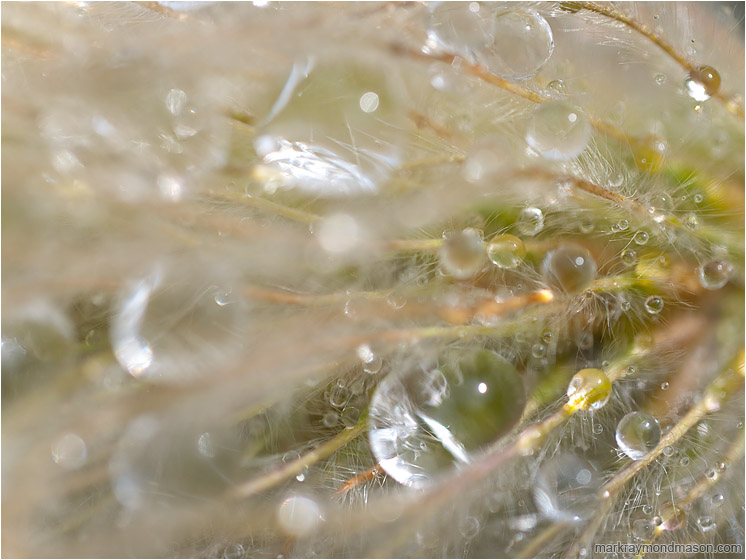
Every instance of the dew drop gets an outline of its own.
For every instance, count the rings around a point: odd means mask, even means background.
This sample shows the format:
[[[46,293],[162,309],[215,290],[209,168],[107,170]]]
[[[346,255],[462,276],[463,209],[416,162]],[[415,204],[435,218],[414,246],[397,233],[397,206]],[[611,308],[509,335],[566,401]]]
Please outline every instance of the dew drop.
[[[444,241],[439,252],[439,261],[444,272],[458,279],[467,279],[477,274],[484,267],[486,254],[482,232],[474,228],[467,228],[459,232],[447,232],[443,234]]]
[[[663,299],[659,296],[651,295],[646,299],[645,304],[645,308],[648,313],[653,315],[658,314],[663,310],[664,304]]]
[[[481,526],[479,520],[474,517],[466,517],[459,525],[459,531],[464,538],[469,539],[476,537],[480,530]]]
[[[545,18],[533,11],[517,9],[499,10],[493,20],[486,52],[483,61],[492,72],[507,79],[514,80],[532,78],[547,62],[552,54],[554,47],[552,30]]]
[[[721,506],[724,502],[724,498],[723,494],[719,493],[713,495],[711,499],[712,505],[713,507],[717,508]]]
[[[66,470],[77,470],[84,466],[87,460],[88,454],[86,443],[80,436],[74,433],[66,433],[57,440],[53,445],[51,451],[52,457],[55,463]]]
[[[533,357],[537,359],[545,358],[546,354],[546,348],[543,344],[537,343],[532,346],[531,352]]]
[[[320,506],[312,499],[308,497],[298,495],[289,497],[282,502],[277,512],[277,521],[282,531],[290,537],[295,538],[303,537],[311,534],[322,520],[322,512]]]
[[[560,101],[550,101],[542,104],[536,109],[529,123],[526,135],[526,141],[528,145],[545,158],[552,160],[564,160],[572,158],[580,154],[586,147],[590,138],[591,130],[590,122],[584,113],[578,108],[568,103]]]
[[[539,208],[533,207],[527,207],[522,210],[516,222],[517,230],[524,235],[531,236],[535,236],[544,229],[544,214]]]
[[[692,213],[687,213],[683,218],[683,224],[689,229],[693,231],[699,227],[699,220],[696,214]]]
[[[650,515],[653,511],[653,506],[648,504],[642,506],[642,510],[645,515]]]
[[[565,243],[547,254],[542,264],[542,272],[544,280],[552,288],[566,293],[573,294],[579,293],[591,285],[596,275],[597,269],[595,261],[588,250],[581,246],[574,243]]]
[[[376,388],[371,402],[368,437],[374,456],[389,476],[405,486],[421,487],[427,484],[440,473],[456,464],[468,463],[472,454],[510,430],[520,418],[526,401],[525,392],[521,378],[514,366],[499,355],[484,349],[469,349],[455,351],[441,355],[438,368],[421,365],[406,371],[390,373]]]
[[[242,544],[238,543],[233,543],[226,546],[223,552],[222,557],[226,559],[238,559],[243,558],[245,554],[245,550]]]
[[[207,458],[214,458],[216,455],[216,450],[212,435],[208,432],[207,432],[200,435],[197,442],[197,449],[200,455]]]
[[[628,220],[624,219],[623,219],[618,222],[617,221],[616,227],[617,231],[625,231],[629,228],[629,224]]]
[[[623,251],[622,256],[622,261],[625,265],[632,266],[637,263],[637,253],[633,250],[627,250]]]
[[[634,242],[638,245],[646,245],[649,240],[649,235],[645,230],[640,230],[635,233],[633,238]]]
[[[601,477],[595,465],[589,461],[575,455],[562,454],[544,462],[538,470],[533,487],[533,496],[537,509],[550,519],[565,522],[579,523],[588,520],[592,516],[597,504],[597,495],[601,485]]]
[[[674,454],[674,448],[671,446],[665,446],[662,452],[664,456],[669,457],[673,456]]]
[[[656,516],[657,526],[662,530],[671,531],[675,531],[682,528],[686,523],[686,515],[684,511],[678,507],[669,503],[661,507],[659,516]]]
[[[716,290],[721,288],[727,284],[733,267],[727,262],[720,260],[713,260],[701,265],[698,269],[698,275],[701,286],[708,290]]]
[[[602,407],[609,401],[612,391],[612,384],[604,372],[599,369],[594,368],[582,369],[574,375],[570,382],[567,390],[568,402],[573,407],[586,410],[590,408],[594,409],[598,409]]]
[[[721,461],[717,463],[716,467],[715,467],[718,473],[722,473],[726,472],[727,468],[727,463]]]
[[[360,416],[360,409],[354,406],[346,406],[342,411],[341,415],[340,415],[342,422],[346,428],[352,428],[356,426],[359,420]]]
[[[661,390],[665,390],[664,391],[668,389],[670,385],[669,382],[663,382],[661,385]]]
[[[330,428],[336,426],[339,420],[339,416],[337,412],[333,411],[329,411],[323,416],[322,420],[322,424],[326,427]]]
[[[579,228],[580,232],[585,234],[590,233],[594,230],[595,226],[594,222],[589,218],[583,218],[579,224]]]
[[[704,199],[703,195],[698,193],[699,194],[695,194],[693,198],[694,202],[698,204],[702,203]]]
[[[657,419],[651,415],[647,413],[636,411],[628,414],[624,416],[617,426],[615,438],[620,448],[628,457],[634,460],[640,460],[656,447],[660,441],[661,435],[661,430]]]
[[[712,66],[702,65],[690,71],[687,75],[684,85],[690,97],[697,101],[705,101],[718,92],[720,88],[721,80],[719,73]]]
[[[689,465],[690,463],[690,458],[687,456],[685,456],[680,459],[680,465],[685,467]]]
[[[550,344],[552,341],[554,337],[552,332],[548,331],[547,331],[543,333],[542,337],[542,341],[546,344]]]
[[[629,311],[631,308],[631,304],[630,302],[626,300],[622,300],[620,304],[621,309],[624,311]]]
[[[697,525],[699,529],[703,532],[709,532],[716,529],[716,524],[711,516],[702,516],[697,519]]]
[[[630,377],[634,376],[637,372],[637,368],[636,367],[631,365],[626,368],[625,372],[626,376]]]
[[[521,262],[526,253],[525,244],[517,237],[508,234],[495,236],[488,245],[487,252],[488,256],[491,262],[500,268],[507,269],[512,269],[517,267]]]
[[[350,399],[350,391],[345,387],[334,386],[330,392],[329,397],[329,401],[331,405],[336,408],[343,408],[347,404]]]
[[[597,435],[601,434],[602,433],[604,429],[602,425],[600,424],[594,424],[592,430],[593,433]]]
[[[187,96],[184,91],[177,89],[171,89],[166,96],[166,105],[170,113],[175,116],[180,115],[187,101]]]
[[[640,541],[648,541],[652,539],[655,531],[655,525],[651,521],[644,519],[639,519],[633,522],[632,533],[634,538]],[[648,506],[652,510],[652,507]]]
[[[562,80],[553,80],[547,84],[546,89],[547,96],[557,99],[559,99],[566,95],[567,95],[567,88],[565,82]]]
[[[362,111],[366,113],[371,113],[375,112],[379,105],[380,100],[378,95],[374,92],[365,92],[360,98],[359,104]]]
[[[666,78],[665,74],[659,73],[658,72],[655,76],[655,81],[657,85],[662,85],[666,82]]]
[[[326,251],[333,254],[339,254],[348,252],[358,244],[360,233],[360,229],[356,219],[347,214],[339,213],[324,217],[314,230],[321,247]]]

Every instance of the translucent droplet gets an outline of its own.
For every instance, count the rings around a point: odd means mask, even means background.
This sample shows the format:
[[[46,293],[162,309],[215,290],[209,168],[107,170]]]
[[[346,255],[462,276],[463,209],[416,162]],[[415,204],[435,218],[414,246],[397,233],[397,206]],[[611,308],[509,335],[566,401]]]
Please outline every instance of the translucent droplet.
[[[574,243],[566,243],[547,253],[542,265],[542,272],[544,280],[553,289],[570,294],[577,294],[590,286],[595,278],[597,270],[595,261],[588,250],[581,246]]]
[[[723,494],[719,493],[712,495],[711,502],[713,507],[717,508],[721,506],[724,502],[724,498]]]
[[[688,466],[690,463],[690,458],[687,456],[685,456],[681,458],[679,462],[681,466]]]
[[[693,198],[694,202],[698,204],[702,203],[704,199],[703,195],[698,193],[699,194],[695,194]]]
[[[366,373],[373,374],[378,373],[382,367],[383,361],[379,356],[375,355],[367,344],[365,344],[358,347],[357,352],[363,364],[363,369]]]
[[[544,66],[551,56],[554,48],[552,30],[545,18],[533,11],[515,9],[499,10],[492,22],[489,39],[485,53],[481,58],[492,72],[508,79],[515,80],[531,78]]]
[[[525,404],[525,392],[520,375],[512,364],[493,352],[482,349],[468,349],[442,355],[437,368],[422,365],[403,372],[392,372],[376,388],[370,407],[369,440],[374,455],[389,476],[407,486],[420,487],[428,483],[441,472],[457,464],[469,463],[472,454],[510,430],[520,418]]]
[[[648,515],[652,513],[653,511],[653,506],[648,504],[644,505],[643,504],[642,510],[644,514]]]
[[[629,224],[628,220],[624,219],[623,219],[621,220],[615,224],[617,232],[618,231],[625,231],[629,228]]]
[[[545,358],[546,354],[546,348],[543,344],[537,343],[532,346],[531,352],[533,357],[537,359]]]
[[[664,456],[669,457],[673,456],[675,451],[673,447],[671,446],[665,446],[662,452]]]
[[[318,503],[309,497],[296,495],[287,498],[281,504],[277,512],[277,521],[280,528],[287,536],[294,538],[298,538],[306,536],[312,533],[317,527],[322,520],[322,512]]]
[[[522,210],[516,222],[516,225],[520,233],[527,236],[534,236],[543,230],[544,224],[544,214],[539,208],[533,207],[527,207]]]
[[[575,455],[561,454],[545,461],[538,470],[533,487],[533,497],[538,510],[548,518],[563,522],[579,523],[590,519],[596,508],[602,480],[597,468],[593,463]]]
[[[543,333],[542,337],[542,341],[546,344],[550,344],[552,341],[554,337],[552,332],[548,331],[547,331]]]
[[[651,415],[647,413],[636,411],[628,414],[624,416],[617,426],[616,433],[616,441],[622,451],[629,457],[634,460],[640,460],[657,446],[660,441],[661,435],[661,430],[657,419]]]
[[[705,101],[718,92],[720,88],[721,80],[719,73],[713,68],[707,65],[703,65],[689,71],[684,82],[685,87],[690,97],[697,101]]]
[[[624,311],[629,311],[631,308],[631,304],[630,302],[626,300],[622,300],[620,304],[621,309]]]
[[[590,233],[594,230],[595,226],[594,222],[589,218],[583,218],[579,224],[579,228],[580,232],[585,234]]]
[[[637,372],[637,368],[634,366],[628,366],[625,371],[626,376],[630,377],[634,376]]]
[[[330,392],[329,397],[329,401],[332,406],[336,408],[342,408],[349,402],[350,398],[350,392],[346,387],[334,386]]]
[[[346,428],[352,428],[356,426],[359,420],[360,416],[360,409],[354,406],[346,406],[342,411],[340,417],[342,421]]]
[[[706,290],[716,290],[721,288],[727,284],[733,267],[727,262],[720,260],[713,260],[701,265],[698,269],[698,274],[700,283]]]
[[[722,473],[726,472],[727,468],[727,463],[721,461],[716,464],[715,468],[718,473]]]
[[[486,254],[484,245],[482,232],[473,228],[467,228],[459,232],[444,232],[444,241],[439,252],[439,260],[444,272],[458,279],[467,279],[478,273],[484,267]]]
[[[612,391],[612,384],[604,372],[599,369],[591,368],[581,370],[574,375],[570,382],[567,390],[568,402],[571,406],[584,410],[601,408],[609,401]]]
[[[628,249],[628,250],[623,251],[622,256],[622,261],[625,265],[629,266],[633,266],[637,261],[637,253],[633,250]]]
[[[474,517],[466,517],[459,525],[459,531],[464,538],[469,539],[476,537],[482,527],[478,519]]]
[[[683,224],[689,229],[693,231],[699,227],[699,220],[696,214],[692,213],[687,213],[683,218]]]
[[[323,416],[322,420],[322,424],[326,427],[332,427],[336,426],[339,420],[339,416],[337,412],[329,411]]]
[[[223,558],[228,559],[239,559],[244,557],[246,552],[242,544],[238,543],[233,543],[226,546],[223,552]]]
[[[634,242],[638,245],[644,245],[648,242],[649,238],[649,234],[645,231],[644,230],[640,230],[635,233],[635,234],[633,238]]]
[[[198,439],[197,446],[199,454],[207,458],[214,458],[216,455],[216,450],[215,445],[213,441],[212,435],[208,432],[207,432],[200,435]]]
[[[655,80],[656,84],[661,85],[662,85],[666,82],[666,78],[665,74],[659,73],[658,72],[655,76]]]
[[[709,532],[716,529],[716,524],[711,516],[702,516],[697,519],[697,525],[699,529],[703,532]]]
[[[600,424],[594,424],[592,430],[593,433],[597,435],[602,433],[604,429],[602,425]]]
[[[634,538],[640,541],[649,541],[653,537],[655,530],[655,525],[649,520],[639,519],[633,522],[632,533]]]
[[[360,228],[355,218],[347,214],[341,213],[337,213],[323,218],[314,230],[321,246],[325,250],[330,253],[339,254],[348,252],[354,248],[358,243],[360,235]]]
[[[187,96],[184,91],[177,89],[171,89],[166,96],[166,105],[170,113],[175,116],[181,114],[187,100]]]
[[[378,95],[374,92],[366,92],[361,96],[359,104],[362,111],[366,113],[371,113],[375,112],[379,105],[379,99]]]
[[[664,307],[664,303],[663,299],[659,296],[651,295],[646,299],[645,303],[645,307],[646,311],[650,314],[658,314],[662,311]]]
[[[668,389],[670,385],[669,382],[663,382],[661,385],[661,390],[665,390],[664,391]]]
[[[552,160],[564,160],[572,158],[580,154],[586,147],[590,138],[591,130],[590,122],[584,113],[578,108],[568,103],[560,101],[550,101],[541,104],[535,111],[530,121],[526,134],[526,141],[528,145],[545,158]]]
[[[496,236],[492,239],[487,248],[487,253],[490,261],[500,268],[507,269],[512,269],[517,267],[521,262],[526,253],[525,244],[517,237],[505,234]]]
[[[659,515],[655,518],[654,522],[661,530],[674,531],[682,528],[686,523],[686,515],[684,511],[678,507],[669,503],[661,507]]]
[[[53,444],[51,451],[54,462],[60,466],[67,470],[76,470],[84,466],[87,460],[87,447],[85,441],[78,435],[74,433],[66,433]]]

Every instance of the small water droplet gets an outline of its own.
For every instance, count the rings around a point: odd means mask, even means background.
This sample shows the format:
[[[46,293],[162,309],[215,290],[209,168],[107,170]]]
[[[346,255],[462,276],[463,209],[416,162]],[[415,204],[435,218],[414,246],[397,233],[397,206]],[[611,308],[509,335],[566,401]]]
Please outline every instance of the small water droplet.
[[[670,385],[669,382],[663,382],[661,385],[661,390],[665,390],[664,391],[668,389]]]
[[[562,80],[552,80],[547,84],[546,89],[547,96],[557,99],[560,99],[566,95],[567,95],[567,88],[565,82]]]
[[[674,454],[674,448],[671,446],[665,446],[662,452],[664,456],[669,457],[673,456]]]
[[[602,433],[604,430],[603,426],[600,424],[598,423],[593,425],[592,432],[597,435]]]
[[[635,539],[641,541],[649,541],[653,537],[655,530],[655,525],[649,520],[643,519],[639,519],[633,522],[632,534]],[[652,507],[648,506],[652,510]]]
[[[542,336],[542,340],[545,344],[549,344],[552,342],[553,338],[553,333],[549,331],[545,331]]]
[[[197,443],[197,448],[200,455],[207,458],[214,458],[216,455],[216,451],[212,436],[209,432],[205,432],[199,436]]]
[[[330,428],[336,426],[339,420],[339,416],[337,412],[333,411],[329,411],[323,416],[322,420],[322,424],[326,427]]]
[[[695,194],[693,198],[694,202],[698,204],[702,203],[704,199],[703,195],[698,193],[699,194]]]
[[[688,456],[684,456],[679,461],[681,466],[688,466],[690,463],[690,459]]]
[[[583,218],[579,224],[579,228],[580,232],[586,234],[590,233],[594,230],[595,226],[594,222],[589,218]]]
[[[87,460],[88,454],[86,443],[80,436],[74,433],[66,433],[55,442],[52,446],[51,452],[54,462],[58,465],[67,470],[77,470],[84,466]]]
[[[717,508],[721,506],[724,502],[724,498],[723,494],[719,493],[713,495],[711,499],[712,505],[713,507]]]
[[[378,94],[374,92],[370,91],[363,94],[360,98],[359,105],[362,111],[366,113],[371,113],[375,112],[378,107],[380,102]]]
[[[633,238],[634,242],[638,245],[644,245],[648,242],[649,238],[649,234],[645,231],[644,230],[640,230],[635,233],[635,234]]]
[[[352,428],[356,426],[359,420],[360,416],[360,408],[353,406],[348,406],[343,409],[340,417],[342,421],[346,428]]]
[[[459,531],[463,537],[467,539],[471,539],[477,536],[481,528],[481,525],[478,519],[474,517],[466,517],[459,525]]]
[[[550,101],[541,104],[535,111],[530,121],[526,134],[526,141],[528,145],[545,158],[552,160],[564,160],[572,158],[580,154],[586,147],[590,138],[591,130],[590,122],[584,113],[578,108],[568,103],[560,101]]]
[[[350,391],[345,387],[334,386],[331,390],[329,394],[329,401],[332,406],[336,408],[343,408],[348,402],[350,398]]]
[[[716,529],[716,524],[711,516],[703,516],[698,518],[697,523],[698,528],[703,532],[709,532]]]
[[[628,249],[628,250],[623,251],[622,256],[622,260],[625,265],[629,266],[633,266],[637,261],[637,253],[633,250]]]
[[[646,299],[645,304],[645,308],[648,313],[653,315],[658,314],[662,311],[664,307],[664,303],[663,299],[659,296],[651,295]]]
[[[629,228],[629,224],[628,220],[624,219],[623,219],[616,223],[616,227],[617,231],[625,231]]]
[[[631,304],[630,302],[626,300],[622,300],[620,303],[620,306],[623,311],[629,311],[631,308]]]
[[[604,372],[599,369],[589,368],[580,371],[574,375],[570,382],[567,390],[568,402],[571,406],[582,409],[598,409],[602,407],[609,401],[612,391],[612,384]]]
[[[666,78],[665,74],[661,73],[657,73],[655,76],[655,80],[656,84],[661,85],[662,85],[666,82]]]
[[[576,455],[562,454],[545,461],[538,470],[533,487],[533,496],[537,509],[549,518],[565,522],[578,523],[588,520],[593,514],[597,501],[597,494],[602,481],[597,468],[593,463]]]
[[[238,543],[233,543],[226,546],[223,552],[223,558],[228,559],[238,559],[243,558],[245,554],[245,550],[242,544]]]
[[[724,261],[715,259],[708,262],[702,265],[698,268],[698,274],[700,283],[706,290],[716,290],[721,288],[727,284],[733,267],[728,263]]]
[[[726,472],[727,468],[727,463],[721,461],[717,463],[716,467],[715,467],[718,473],[722,473]]]
[[[626,368],[625,372],[626,376],[630,377],[634,376],[637,372],[637,368],[636,367],[631,365]]]
[[[521,262],[526,253],[525,244],[517,237],[508,234],[495,236],[488,245],[487,252],[488,256],[491,262],[500,268],[507,269],[512,269],[517,267]]]
[[[169,111],[173,115],[180,115],[187,101],[187,96],[185,92],[179,89],[171,89],[166,96],[166,105]]]
[[[322,520],[322,512],[318,503],[309,497],[294,495],[284,500],[278,509],[277,514],[277,521],[282,531],[290,537],[295,538],[303,537],[311,534]]]
[[[542,264],[542,272],[544,279],[550,287],[566,293],[573,294],[579,293],[591,285],[596,275],[597,269],[595,261],[588,250],[581,246],[574,243],[565,243],[547,254]]]
[[[653,512],[653,506],[648,504],[642,506],[642,510],[644,514],[649,515]]]
[[[352,216],[342,213],[337,213],[323,218],[318,225],[314,228],[314,232],[322,248],[326,251],[333,254],[340,254],[348,252],[354,248],[358,243],[360,235],[360,227],[357,222]]]
[[[657,419],[651,415],[647,413],[636,411],[628,414],[624,416],[617,426],[616,433],[616,441],[622,451],[629,457],[634,460],[640,460],[657,446],[660,441],[661,435],[661,430]]]
[[[537,343],[532,346],[531,352],[533,357],[537,359],[545,358],[546,354],[546,348],[543,344]]]
[[[519,232],[527,236],[535,236],[544,229],[544,214],[539,208],[533,207],[527,207],[522,210],[516,222],[517,227]]]
[[[690,97],[697,101],[705,101],[718,92],[720,88],[721,80],[719,73],[713,68],[707,65],[703,65],[691,70],[687,75],[684,85]]]
[[[439,252],[439,261],[444,272],[458,279],[467,279],[477,274],[484,267],[486,254],[482,232],[474,228],[466,228],[458,232],[447,232],[443,233],[444,241]]]

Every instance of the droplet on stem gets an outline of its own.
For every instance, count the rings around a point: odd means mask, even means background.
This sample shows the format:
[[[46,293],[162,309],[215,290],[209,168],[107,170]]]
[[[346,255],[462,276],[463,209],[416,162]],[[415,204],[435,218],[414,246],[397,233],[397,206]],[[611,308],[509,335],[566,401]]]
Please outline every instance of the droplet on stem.
[[[706,65],[702,65],[689,71],[686,77],[684,85],[690,97],[697,101],[705,101],[714,95],[719,91],[721,83],[721,79],[717,70],[710,66]]]

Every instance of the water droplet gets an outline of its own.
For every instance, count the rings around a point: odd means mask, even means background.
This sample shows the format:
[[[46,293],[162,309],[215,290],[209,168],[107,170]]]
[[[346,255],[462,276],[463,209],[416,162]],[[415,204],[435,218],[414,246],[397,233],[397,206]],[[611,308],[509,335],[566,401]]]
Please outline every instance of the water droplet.
[[[366,113],[371,113],[375,112],[379,105],[380,100],[378,95],[374,92],[365,92],[360,98],[359,104],[362,111]]]
[[[688,466],[690,463],[690,458],[687,456],[685,456],[680,459],[680,465],[686,467],[684,466]]]
[[[669,457],[673,456],[675,451],[673,447],[671,446],[665,446],[662,452],[664,456]]]
[[[612,188],[618,188],[622,185],[624,181],[624,177],[623,173],[619,172],[617,172],[617,173],[610,177],[609,180],[609,186]]]
[[[447,232],[443,233],[444,241],[439,252],[439,260],[444,272],[458,279],[467,279],[478,273],[484,267],[486,254],[484,245],[482,232],[473,228],[467,228],[459,232]]]
[[[596,466],[589,461],[575,455],[563,454],[545,461],[538,470],[533,489],[533,497],[538,510],[547,517],[558,521],[578,523],[590,519],[597,505],[597,497],[602,481]]]
[[[177,89],[171,89],[166,96],[166,105],[169,111],[173,115],[180,115],[187,101],[187,96],[184,91]]]
[[[625,371],[626,376],[630,377],[634,376],[637,372],[637,368],[634,366],[628,366]]]
[[[629,224],[628,220],[624,219],[621,220],[615,224],[616,226],[616,230],[619,231],[625,231],[629,228]]]
[[[648,313],[653,314],[657,314],[661,312],[664,307],[664,303],[663,299],[659,296],[651,295],[646,299],[645,304],[645,308]]]
[[[517,9],[499,10],[493,20],[487,50],[483,60],[491,71],[507,79],[516,80],[534,77],[551,57],[554,46],[552,30],[545,18],[533,11]]]
[[[633,522],[632,533],[634,538],[640,541],[648,541],[652,539],[655,531],[655,525],[649,520],[643,519],[639,519]],[[652,507],[648,506],[652,510]]]
[[[580,232],[585,234],[590,233],[594,230],[595,226],[594,222],[589,218],[583,218],[579,224],[579,228]]]
[[[724,498],[723,494],[719,493],[712,495],[711,501],[713,506],[713,507],[717,508],[721,506],[724,502]]]
[[[663,382],[661,385],[661,390],[665,390],[664,391],[668,389],[670,385],[669,382]]]
[[[309,497],[295,495],[287,498],[281,504],[277,512],[277,521],[282,531],[291,538],[299,538],[311,534],[322,520],[322,512],[318,503]]]
[[[401,484],[416,487],[425,485],[441,472],[456,464],[470,462],[470,455],[509,431],[519,419],[525,406],[525,393],[520,375],[512,364],[493,352],[482,349],[467,349],[444,354],[440,359],[438,368],[419,366],[403,372],[392,372],[376,388],[370,407],[369,441],[374,455],[388,475]],[[427,444],[424,451],[421,446],[423,442]]]
[[[645,231],[644,230],[640,230],[635,233],[635,234],[633,238],[634,242],[638,245],[644,245],[648,242],[649,238],[649,234]]]
[[[656,418],[647,413],[636,411],[628,414],[623,417],[617,426],[616,433],[616,441],[622,451],[629,457],[634,460],[640,460],[657,446],[660,441],[661,435],[661,430],[658,422]]]
[[[459,531],[464,538],[469,539],[474,538],[479,532],[481,528],[481,525],[478,519],[474,517],[466,517],[459,525]]]
[[[329,253],[339,254],[348,252],[354,248],[358,243],[360,235],[360,228],[355,218],[347,214],[341,213],[337,213],[323,218],[314,230],[321,247]]]
[[[692,213],[687,213],[683,218],[683,224],[689,229],[693,231],[699,227],[699,220],[696,214]]]
[[[706,65],[702,65],[688,72],[684,85],[690,97],[697,101],[705,101],[718,92],[720,88],[721,80],[719,73],[713,68]]]
[[[716,467],[715,467],[718,473],[722,473],[726,472],[727,468],[727,463],[721,461],[717,463]]]
[[[200,455],[207,458],[214,458],[216,455],[216,450],[214,442],[212,436],[209,432],[207,432],[200,435],[197,442],[197,448]]]
[[[567,95],[567,88],[565,82],[562,80],[553,80],[547,84],[546,89],[546,95],[555,99],[560,99],[566,95]]]
[[[533,357],[537,359],[545,358],[546,354],[546,348],[543,344],[537,343],[532,346],[531,352]]]
[[[349,390],[345,387],[341,387],[337,385],[330,390],[329,397],[329,401],[332,406],[336,408],[342,408],[349,402],[350,398],[350,394]]]
[[[245,554],[245,550],[242,544],[238,543],[233,543],[226,546],[223,552],[223,558],[228,559],[238,559],[243,558]]]
[[[600,424],[598,423],[593,425],[592,432],[597,435],[602,433],[604,430],[603,426]]]
[[[552,332],[548,331],[547,331],[543,333],[542,337],[542,341],[546,344],[550,344],[552,341],[554,337]]]
[[[699,529],[703,532],[708,532],[716,529],[716,524],[711,516],[702,516],[697,519],[697,525]]]
[[[581,370],[574,375],[570,382],[567,390],[568,402],[573,407],[586,410],[590,408],[594,409],[598,409],[602,407],[609,401],[612,391],[612,384],[604,372],[599,369],[591,368]]]
[[[659,73],[658,72],[655,76],[655,80],[656,84],[661,85],[662,85],[666,82],[666,78],[665,74]]]
[[[527,129],[526,138],[528,145],[545,158],[552,160],[564,160],[572,158],[580,154],[586,147],[590,138],[591,130],[590,122],[584,113],[578,108],[568,103],[560,101],[550,101],[541,104],[534,112]]]
[[[544,214],[539,208],[533,207],[527,207],[522,210],[516,222],[517,227],[519,232],[527,236],[534,236],[543,230],[544,224]]]
[[[487,251],[490,261],[500,268],[507,269],[512,269],[517,267],[521,262],[526,253],[525,244],[517,237],[508,234],[495,236],[488,245]]]
[[[701,265],[698,269],[698,274],[700,283],[706,290],[716,290],[721,288],[727,284],[733,267],[728,263],[721,260],[713,260]]]
[[[703,195],[698,193],[699,194],[695,194],[693,198],[694,202],[698,204],[702,203],[704,199]]]
[[[686,515],[684,511],[678,507],[669,503],[661,507],[659,516],[656,516],[655,523],[661,530],[674,531],[683,527],[686,523]]]
[[[653,512],[653,506],[648,504],[642,506],[642,510],[644,514],[649,515]]]
[[[333,411],[329,411],[323,416],[322,420],[322,424],[326,427],[330,428],[336,426],[339,420],[339,416],[337,412]]]
[[[637,261],[637,253],[633,250],[627,250],[623,251],[622,256],[622,261],[625,265],[629,266],[633,266]]]
[[[542,265],[542,272],[544,280],[552,288],[570,294],[577,294],[590,286],[595,278],[597,270],[596,263],[588,250],[581,246],[573,243],[566,243],[547,253]]]
[[[626,300],[622,300],[620,303],[620,306],[623,311],[629,311],[631,308],[631,304],[630,302]]]
[[[55,463],[67,470],[76,470],[82,467],[87,462],[87,447],[85,441],[78,435],[74,433],[66,433],[53,444],[51,451],[52,457]]]
[[[356,426],[359,420],[360,416],[360,409],[354,406],[348,406],[343,409],[340,417],[342,421],[346,428],[352,428]]]

